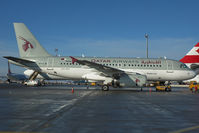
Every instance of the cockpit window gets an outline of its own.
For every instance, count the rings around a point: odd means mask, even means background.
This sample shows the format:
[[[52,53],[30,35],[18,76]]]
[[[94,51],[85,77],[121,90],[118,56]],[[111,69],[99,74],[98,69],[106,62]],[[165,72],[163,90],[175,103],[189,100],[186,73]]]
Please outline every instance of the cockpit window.
[[[181,63],[180,68],[188,68],[187,65],[183,64],[182,65]]]

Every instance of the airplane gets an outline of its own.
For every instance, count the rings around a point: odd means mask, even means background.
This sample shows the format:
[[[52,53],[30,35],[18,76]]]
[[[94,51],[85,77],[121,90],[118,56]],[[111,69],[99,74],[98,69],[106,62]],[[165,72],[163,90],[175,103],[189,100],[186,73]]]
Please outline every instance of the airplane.
[[[186,54],[180,61],[185,64],[190,68],[195,71],[196,75],[197,73],[196,77],[193,78],[188,80],[182,81],[186,83],[186,82],[195,81],[198,83],[199,83],[199,74],[198,76],[199,72],[199,42]]]
[[[168,81],[180,81],[189,79],[195,77],[195,72],[189,68],[183,63],[178,61],[169,59],[153,58],[127,58],[105,57],[107,58],[99,57],[74,57],[70,56],[60,57],[50,55],[40,44],[26,26],[22,23],[14,23],[14,27],[19,51],[20,57],[3,56],[7,58],[10,62],[14,64],[34,71],[30,78],[33,79],[38,76],[38,74],[42,75],[43,74],[50,76],[54,76],[54,78],[58,78],[74,80],[86,80],[92,82],[103,82],[102,90],[107,91],[109,90],[109,86],[118,87],[143,87],[147,81],[159,81],[163,82]]]
[[[12,73],[11,71],[9,61],[8,63],[8,67],[7,80],[9,83],[14,82],[21,82],[22,83],[27,80],[26,76],[22,74],[21,74]]]

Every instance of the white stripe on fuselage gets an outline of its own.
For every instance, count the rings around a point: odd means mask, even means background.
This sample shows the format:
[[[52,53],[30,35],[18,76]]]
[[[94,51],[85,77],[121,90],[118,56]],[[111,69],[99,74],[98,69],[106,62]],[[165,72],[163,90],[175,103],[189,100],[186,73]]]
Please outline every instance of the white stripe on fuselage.
[[[54,68],[49,70],[47,67],[42,68],[42,72],[43,72],[60,77],[62,77],[65,79],[71,79],[80,80],[84,79],[101,81],[105,79],[101,76],[99,76],[100,74],[100,72],[92,68],[88,68],[88,67],[83,66],[79,68],[68,68],[52,67]],[[147,80],[152,81],[156,80],[159,81],[173,81],[171,80],[179,81],[183,80],[190,75],[189,71],[185,70],[174,70],[170,71],[166,70],[154,70],[146,69],[148,70],[138,69],[120,69],[127,72],[134,72],[142,74],[147,76]],[[88,74],[92,75],[92,78],[90,78],[84,75],[88,75]],[[96,78],[94,77],[95,75],[96,77]]]

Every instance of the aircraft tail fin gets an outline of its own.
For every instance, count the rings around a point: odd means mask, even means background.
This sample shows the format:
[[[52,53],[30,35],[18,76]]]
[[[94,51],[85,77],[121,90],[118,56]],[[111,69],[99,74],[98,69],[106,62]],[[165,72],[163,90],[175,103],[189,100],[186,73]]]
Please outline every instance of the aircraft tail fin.
[[[17,41],[18,45],[19,53],[20,53],[20,57],[41,57],[50,56],[47,51],[43,48],[34,36],[25,25],[26,24],[20,23],[14,23],[14,27]]]
[[[199,63],[199,42],[184,56],[180,61],[183,63]]]

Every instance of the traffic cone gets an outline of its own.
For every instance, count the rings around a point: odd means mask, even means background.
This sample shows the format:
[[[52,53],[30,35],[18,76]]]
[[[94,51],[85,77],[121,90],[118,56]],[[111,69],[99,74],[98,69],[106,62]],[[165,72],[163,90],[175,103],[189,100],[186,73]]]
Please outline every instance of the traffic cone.
[[[74,93],[74,88],[72,86],[72,93]]]

